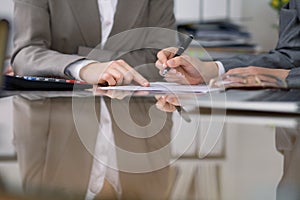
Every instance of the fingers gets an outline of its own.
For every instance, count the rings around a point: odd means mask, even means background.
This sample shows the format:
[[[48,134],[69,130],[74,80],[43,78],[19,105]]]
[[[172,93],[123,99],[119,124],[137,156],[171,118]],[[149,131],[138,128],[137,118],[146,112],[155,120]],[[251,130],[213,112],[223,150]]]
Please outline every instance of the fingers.
[[[176,110],[176,106],[178,106],[180,105],[178,100],[176,96],[172,95],[163,96],[159,95],[154,97],[157,99],[156,107],[161,110],[167,112],[174,112]]]
[[[104,84],[106,83],[110,86],[116,85],[117,83],[117,82],[111,73],[104,72],[101,77],[99,81],[97,82],[100,84]]]
[[[164,67],[163,63],[159,60],[157,60],[155,64],[156,67],[161,71],[163,71]]]
[[[166,64],[167,60],[168,60],[173,57],[174,57],[175,53],[177,49],[172,47],[171,48],[167,48],[162,50],[158,52],[157,57],[160,62],[160,63],[165,64]]]
[[[178,56],[180,57],[176,57],[171,59],[167,61],[167,65],[171,68],[176,68],[180,66],[183,68],[190,67],[191,65],[191,64],[188,58],[184,56]]]
[[[185,55],[180,56],[173,58],[175,54],[176,50],[176,48],[170,48],[160,51],[157,55],[158,60],[156,62],[156,66],[159,70],[160,75],[166,77],[164,73],[164,71],[167,66],[174,69],[169,70],[166,75],[173,75],[179,76],[187,74],[189,76],[193,76],[195,69],[191,63],[192,61],[190,57]],[[166,80],[170,80],[170,81],[175,77],[167,77]],[[185,77],[180,77],[180,79],[184,78]],[[174,78],[177,79],[177,77]],[[174,81],[177,82],[179,81]]]
[[[166,101],[166,97],[162,96],[163,97],[157,98],[158,101],[156,103],[156,107],[160,110],[167,112],[173,112],[177,109],[176,108],[175,106],[171,104]]]
[[[169,95],[167,96],[166,97],[166,102],[168,102],[168,103],[173,105],[176,106],[180,106],[180,104],[178,98],[174,95]]]
[[[172,58],[168,60],[166,64],[161,65],[159,60],[158,62],[157,60],[156,64],[157,68],[161,71],[159,71],[160,75],[164,76],[166,75],[163,75],[163,72],[166,67],[167,66],[174,69],[169,70],[167,73],[168,74],[175,74],[179,75],[179,73],[185,74],[183,73],[188,70],[190,69],[188,68],[193,68],[192,64],[190,62],[188,57],[184,56],[180,56],[178,57]]]
[[[249,67],[240,67],[229,70],[226,74],[232,74],[249,75],[253,75],[257,74],[268,73],[268,71],[269,69],[261,67],[251,66],[247,66]]]
[[[241,75],[245,73],[245,69],[241,68],[234,68],[236,69],[232,69],[225,73],[229,75],[230,73],[230,75],[235,74],[241,74]]]
[[[170,73],[169,72],[171,72],[173,69],[168,72],[168,74],[165,75],[164,79],[168,82],[173,82],[181,84],[189,84],[189,82],[187,81],[185,76],[180,72]]]
[[[158,60],[156,62],[156,67],[160,70],[162,70],[167,67],[167,61],[172,58],[174,57],[175,53],[177,50],[177,48],[171,47],[172,48],[168,48],[161,50],[162,51],[158,52],[157,57]]]
[[[114,61],[105,63],[99,63],[97,62],[89,64],[81,69],[80,71],[80,75],[81,79],[91,84],[100,84],[112,86],[117,85],[123,85],[123,84],[127,85],[131,83],[132,81],[136,81],[139,84],[145,87],[149,86],[150,84],[143,76],[136,71],[124,61],[122,60],[116,60],[118,61]]]
[[[128,65],[125,61],[121,60],[117,60],[119,61],[115,61],[110,65],[111,70],[113,70],[117,71],[120,75],[121,76],[114,76],[114,77],[117,81],[119,84],[117,85],[122,85],[122,84],[126,85],[130,84],[133,78],[131,74],[129,73],[128,72],[127,65]]]
[[[132,82],[133,79],[136,83],[137,83],[141,85],[141,86],[148,87],[150,84],[142,75],[135,70],[129,65],[124,61],[123,60],[119,60],[118,63],[127,71],[122,75],[124,75],[124,79],[126,82],[126,84],[128,84]]]
[[[148,87],[150,84],[143,76],[136,71],[124,61],[123,60],[119,60],[117,61],[113,61],[106,70],[101,77],[99,83],[105,81],[110,85],[126,85],[130,84],[133,80],[142,86]]]
[[[140,74],[136,71],[134,69],[133,74],[133,78],[134,76],[133,80],[139,84],[145,87],[149,87],[150,85],[150,83]]]
[[[159,72],[161,76],[166,76],[163,72],[167,66],[174,69],[169,70],[167,73],[168,74],[176,74],[177,76],[181,74],[179,73],[183,74],[186,72],[184,71],[191,70],[188,68],[193,68],[193,67],[189,61],[190,60],[186,57],[184,56],[180,56],[178,57],[172,58],[166,61],[166,64],[161,64],[159,60],[156,63],[157,68],[160,70]]]
[[[180,68],[176,69],[173,69],[169,70],[167,74],[163,76],[166,78],[178,78],[182,79],[180,78],[185,78],[184,74],[184,70],[183,72]]]
[[[279,78],[285,79],[287,77],[290,70],[282,69],[274,69],[261,67],[253,66],[249,66],[247,67],[241,67],[229,70],[226,74],[227,75],[237,74],[243,76],[256,75],[260,75],[265,74],[275,76]]]
[[[122,72],[121,73],[120,69],[117,69],[114,68],[110,69],[109,73],[116,82],[116,85],[122,85],[123,83],[124,76]]]

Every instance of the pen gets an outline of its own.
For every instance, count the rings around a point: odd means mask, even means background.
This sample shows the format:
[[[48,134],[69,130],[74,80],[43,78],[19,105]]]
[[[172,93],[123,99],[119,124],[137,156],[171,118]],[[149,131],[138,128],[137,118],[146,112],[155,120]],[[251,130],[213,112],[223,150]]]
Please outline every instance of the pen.
[[[176,109],[182,118],[187,122],[191,122],[191,118],[189,116],[186,110],[182,108],[184,107],[181,106],[175,106]]]
[[[193,39],[194,38],[193,35],[189,35],[189,36],[183,43],[179,48],[177,52],[176,53],[173,58],[176,57],[180,56],[188,47]],[[167,66],[164,70],[163,69],[162,75],[165,76],[171,68]]]

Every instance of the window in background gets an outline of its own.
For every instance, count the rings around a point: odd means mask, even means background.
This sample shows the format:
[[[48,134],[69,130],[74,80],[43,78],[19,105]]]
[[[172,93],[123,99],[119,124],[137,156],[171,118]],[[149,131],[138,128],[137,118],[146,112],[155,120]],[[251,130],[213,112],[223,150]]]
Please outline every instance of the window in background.
[[[233,8],[232,3],[235,3],[235,1],[239,1],[240,3],[240,0],[183,0],[175,0],[175,13],[176,17],[179,22],[206,20],[214,20],[227,19],[231,17],[232,15],[237,13],[236,10],[240,10],[240,4],[236,4]]]

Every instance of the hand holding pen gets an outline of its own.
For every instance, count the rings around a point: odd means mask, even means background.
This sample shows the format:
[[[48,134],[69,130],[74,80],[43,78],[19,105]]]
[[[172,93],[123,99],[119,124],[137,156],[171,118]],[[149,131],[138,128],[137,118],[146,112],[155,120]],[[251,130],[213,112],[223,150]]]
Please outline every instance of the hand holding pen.
[[[184,52],[188,47],[193,39],[193,37],[191,34],[183,43],[179,48],[178,50],[173,57],[174,58],[182,55]],[[166,75],[171,69],[170,67],[166,66],[167,67],[163,70],[162,75],[165,76],[166,76]]]
[[[176,51],[174,47],[167,48],[160,51],[157,55],[158,60],[156,62],[156,67],[160,70],[160,74],[165,77],[163,78],[168,82],[173,82],[181,84],[186,84],[195,85],[208,83],[213,78],[217,77],[219,73],[218,65],[213,61],[209,62],[205,62],[201,61],[198,57],[193,57],[188,55],[184,55],[178,56],[185,50],[192,39],[191,35],[178,50]]]

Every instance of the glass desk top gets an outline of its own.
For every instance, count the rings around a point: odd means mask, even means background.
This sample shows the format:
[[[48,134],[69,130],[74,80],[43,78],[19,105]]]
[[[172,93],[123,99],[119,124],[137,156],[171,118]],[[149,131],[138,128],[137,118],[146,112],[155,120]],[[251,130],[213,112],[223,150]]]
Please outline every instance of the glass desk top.
[[[299,110],[300,92],[296,90],[287,91],[265,90],[248,91],[230,90],[228,91],[194,95],[165,93],[110,93],[98,91],[95,93],[83,91],[69,92],[27,92],[0,100],[0,106],[4,111],[0,117],[0,138],[10,138],[1,142],[5,146],[12,144],[14,153],[5,155],[5,148],[0,157],[0,197],[6,199],[157,199],[300,199],[300,176],[298,172],[300,162],[299,123],[300,119]]]

